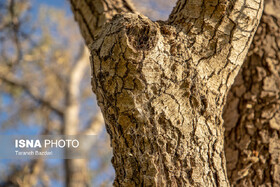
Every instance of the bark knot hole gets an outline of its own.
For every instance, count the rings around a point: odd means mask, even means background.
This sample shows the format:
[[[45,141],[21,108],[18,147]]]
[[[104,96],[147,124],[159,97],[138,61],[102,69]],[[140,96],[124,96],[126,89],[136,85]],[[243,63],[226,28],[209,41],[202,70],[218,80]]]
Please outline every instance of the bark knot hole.
[[[129,43],[137,50],[147,51],[152,49],[156,46],[158,39],[157,33],[157,29],[156,24],[149,20],[144,20],[144,21],[140,19],[140,20],[135,22],[135,23],[128,24],[126,27],[127,29],[127,33],[126,33],[128,37]]]

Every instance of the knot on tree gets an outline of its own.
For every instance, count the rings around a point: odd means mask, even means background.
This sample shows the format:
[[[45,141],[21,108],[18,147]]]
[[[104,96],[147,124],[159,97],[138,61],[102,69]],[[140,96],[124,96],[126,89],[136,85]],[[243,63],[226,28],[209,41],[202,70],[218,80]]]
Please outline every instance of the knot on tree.
[[[148,18],[144,16],[136,14],[127,13],[125,14],[119,14],[113,17],[112,21],[106,24],[105,26],[96,38],[91,47],[93,50],[97,49],[101,49],[101,56],[110,55],[110,51],[115,43],[116,45],[117,40],[122,40],[121,45],[126,46],[133,50],[134,52],[139,51],[149,51],[157,46],[160,31],[159,30],[159,26],[157,23],[153,22]]]
[[[127,120],[124,125],[122,120],[119,119],[122,112],[135,113],[134,119],[148,121],[149,119],[142,120],[142,116],[150,116],[142,112],[149,111],[151,107],[155,107],[154,114],[171,113],[176,113],[171,116],[172,120],[172,124],[174,120],[179,126],[183,124],[184,116],[202,114],[209,115],[204,112],[212,108],[207,99],[214,100],[213,96],[206,97],[207,81],[202,79],[190,55],[189,48],[191,43],[184,33],[180,32],[173,26],[162,23],[155,23],[143,16],[135,14],[121,14],[114,17],[112,21],[106,25],[91,48],[93,76],[92,81],[93,89],[97,95],[100,106],[105,105],[112,105],[106,107],[110,113],[114,113],[113,108],[117,109],[117,116],[114,116],[114,121],[121,121],[120,125],[127,127]],[[180,114],[179,110],[180,106],[188,108],[187,114]],[[166,103],[173,103],[172,112],[165,109]],[[141,112],[131,110],[136,108],[142,108]],[[114,100],[118,101],[114,107]],[[190,84],[185,86],[186,81]]]
[[[156,46],[158,39],[158,35],[157,37],[158,31],[158,25],[147,18],[141,16],[139,14],[137,18],[132,17],[133,21],[132,19],[126,26],[127,32],[126,32],[130,45],[131,45],[137,50],[150,50]]]

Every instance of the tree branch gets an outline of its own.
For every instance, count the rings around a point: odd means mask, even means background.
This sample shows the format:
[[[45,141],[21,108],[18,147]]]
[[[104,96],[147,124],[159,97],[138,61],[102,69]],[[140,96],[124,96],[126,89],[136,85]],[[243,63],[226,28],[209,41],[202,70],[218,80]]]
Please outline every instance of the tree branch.
[[[102,27],[107,21],[111,20],[114,15],[118,13],[127,12],[125,13],[132,12],[130,13],[135,12],[134,8],[130,0],[113,0],[115,1],[109,0],[70,0],[72,10],[74,14],[75,19],[78,23],[79,24],[81,33],[87,45],[90,45],[93,41],[95,35],[99,32]]]
[[[176,6],[173,10],[167,22],[175,27],[176,27],[177,32],[183,32],[186,36],[187,51],[193,64],[195,65],[198,72],[202,79],[206,80],[210,90],[216,95],[222,92],[226,93],[233,82],[245,58],[256,30],[263,10],[263,0],[252,1],[240,0],[226,1],[228,0],[216,1],[206,1],[208,0],[191,1],[179,0]],[[222,106],[225,100],[220,98],[218,101]]]
[[[30,84],[27,85],[27,84],[23,82],[8,74],[5,75],[1,74],[0,75],[0,80],[1,80],[6,83],[19,88],[23,90],[35,101],[47,107],[51,110],[57,114],[61,117],[64,115],[63,109],[60,107],[56,105],[50,100],[41,96],[37,89],[34,89],[36,88],[30,86]]]
[[[242,64],[245,57],[262,14],[263,6],[263,0],[252,1],[240,0],[236,0],[230,1],[226,0],[218,1],[212,1],[202,0],[194,1],[178,0],[178,1],[171,14],[168,20],[168,23],[176,27],[179,31],[183,31],[188,37],[190,45],[190,52],[194,55],[195,65],[205,61],[208,63],[202,63],[201,67],[205,66],[208,67],[203,69],[210,74],[214,72],[209,69],[219,70],[220,68],[210,65],[206,65],[212,63],[208,60],[216,54],[227,56],[226,63],[232,63],[239,66]],[[224,49],[230,52],[225,55],[222,50]],[[218,59],[216,55],[214,59]]]
[[[278,134],[280,130],[280,63],[280,56],[277,54],[280,50],[280,44],[277,48],[277,40],[280,41],[280,13],[280,2],[277,0],[268,1],[265,1],[264,13],[248,54],[246,59],[229,92],[223,115],[225,130],[225,149],[227,161],[227,166],[228,176],[232,186],[245,186],[249,183],[249,186],[263,186],[267,185],[276,186],[280,186],[280,169],[280,161],[279,163],[280,153],[279,149],[280,141]]]

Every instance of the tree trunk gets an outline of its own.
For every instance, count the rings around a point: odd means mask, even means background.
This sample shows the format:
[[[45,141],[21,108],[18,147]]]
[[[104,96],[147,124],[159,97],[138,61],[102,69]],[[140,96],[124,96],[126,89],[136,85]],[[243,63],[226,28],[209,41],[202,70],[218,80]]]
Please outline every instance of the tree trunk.
[[[116,171],[114,186],[229,186],[226,171],[223,144],[223,121],[221,117],[227,92],[240,68],[246,55],[261,15],[262,9],[262,1],[251,1],[247,4],[244,0],[226,1],[191,1],[179,0],[167,22],[153,22],[140,14],[123,14],[115,16],[102,30],[90,46],[92,71],[92,86],[105,119],[107,130],[110,135],[114,155],[112,161]],[[84,15],[85,19],[76,19],[81,27],[84,25],[84,20],[91,19],[94,14],[88,11]]]
[[[267,0],[265,4],[264,14],[253,41],[248,57],[243,66],[236,80],[229,93],[228,98],[223,117],[224,117],[226,130],[225,134],[226,138],[225,148],[227,161],[228,176],[233,186],[244,186],[248,187],[259,186],[271,186],[275,187],[280,186],[280,141],[279,137],[280,127],[280,73],[280,13],[280,2],[276,0]]]

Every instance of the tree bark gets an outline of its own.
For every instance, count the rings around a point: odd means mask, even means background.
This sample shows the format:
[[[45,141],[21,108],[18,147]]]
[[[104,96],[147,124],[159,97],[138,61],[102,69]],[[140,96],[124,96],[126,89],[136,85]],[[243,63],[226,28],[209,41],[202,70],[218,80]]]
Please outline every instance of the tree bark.
[[[106,127],[111,139],[114,155],[112,161],[116,171],[114,186],[229,186],[226,171],[223,145],[223,121],[221,116],[227,92],[240,68],[246,55],[260,18],[262,10],[262,1],[253,1],[247,2],[243,0],[227,1],[192,1],[178,0],[167,22],[153,22],[140,14],[121,14],[114,17],[94,39],[90,46],[92,71],[92,86],[105,119]],[[84,20],[76,18],[80,26],[83,25]],[[94,16],[90,13],[84,15],[88,17]]]
[[[89,45],[93,42],[94,38],[96,35],[101,29],[104,24],[110,20],[111,20],[113,16],[119,13],[126,13],[131,12],[129,13],[135,12],[134,8],[130,1],[131,0],[75,0],[70,0],[72,10],[74,14],[75,19],[79,25],[81,33],[87,45]]]
[[[275,0],[267,0],[265,4],[264,14],[253,41],[248,57],[239,73],[237,78],[229,93],[223,117],[225,121],[225,147],[227,163],[228,176],[233,186],[244,186],[248,187],[259,186],[280,186],[280,141],[279,137],[280,127],[280,74],[280,14],[280,2]]]

